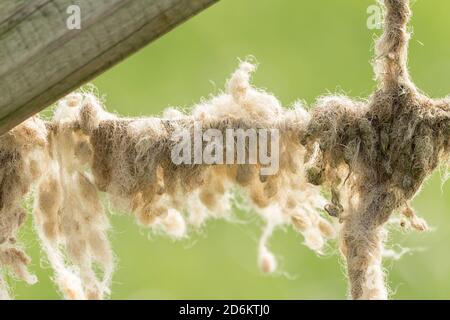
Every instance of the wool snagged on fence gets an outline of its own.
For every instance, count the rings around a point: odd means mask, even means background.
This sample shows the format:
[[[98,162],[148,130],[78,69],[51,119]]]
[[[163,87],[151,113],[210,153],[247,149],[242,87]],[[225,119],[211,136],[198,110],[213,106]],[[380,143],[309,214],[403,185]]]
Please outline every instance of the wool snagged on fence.
[[[274,272],[278,263],[268,245],[273,229],[288,224],[304,236],[304,244],[320,254],[328,239],[339,238],[340,248],[346,263],[351,296],[356,299],[383,299],[388,297],[382,266],[383,242],[386,236],[385,225],[394,210],[400,210],[411,226],[420,231],[426,230],[426,223],[416,216],[409,203],[427,177],[441,163],[447,165],[450,145],[450,99],[432,100],[417,90],[407,72],[407,46],[409,35],[406,28],[410,15],[408,0],[385,0],[386,14],[385,30],[376,47],[375,69],[379,87],[367,101],[356,101],[344,96],[320,97],[309,113],[299,104],[286,110],[273,95],[250,86],[250,77],[256,66],[244,61],[228,80],[225,92],[195,106],[189,114],[170,108],[159,118],[123,118],[107,112],[94,94],[80,92],[71,94],[60,101],[51,121],[44,121],[37,117],[29,119],[0,138],[0,265],[30,284],[37,279],[26,270],[29,259],[16,242],[16,232],[27,216],[20,204],[32,186],[36,186],[34,205],[35,224],[49,261],[55,272],[54,278],[64,297],[72,299],[99,299],[108,295],[115,260],[107,238],[108,220],[100,196],[103,192],[115,208],[134,215],[140,224],[165,232],[175,239],[182,238],[190,229],[201,227],[207,218],[227,218],[231,213],[231,202],[236,189],[247,201],[247,207],[259,214],[265,223],[258,246],[258,264],[264,272]],[[255,164],[175,164],[170,156],[182,133],[193,135],[198,122],[203,129],[214,129],[224,134],[229,129],[277,129],[279,133],[279,170],[273,175],[260,174],[264,164],[259,161]],[[9,297],[4,279],[0,278],[0,298]]]

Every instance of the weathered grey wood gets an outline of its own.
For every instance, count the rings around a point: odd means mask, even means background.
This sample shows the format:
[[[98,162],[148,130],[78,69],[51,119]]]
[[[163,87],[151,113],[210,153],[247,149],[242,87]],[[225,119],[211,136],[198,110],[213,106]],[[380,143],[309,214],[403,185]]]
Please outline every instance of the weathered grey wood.
[[[32,0],[0,0],[0,134],[4,133],[28,117],[38,112],[58,99],[141,48],[182,22],[218,0]],[[81,30],[68,30],[66,23],[69,16],[66,12],[68,5],[79,5],[81,12]]]

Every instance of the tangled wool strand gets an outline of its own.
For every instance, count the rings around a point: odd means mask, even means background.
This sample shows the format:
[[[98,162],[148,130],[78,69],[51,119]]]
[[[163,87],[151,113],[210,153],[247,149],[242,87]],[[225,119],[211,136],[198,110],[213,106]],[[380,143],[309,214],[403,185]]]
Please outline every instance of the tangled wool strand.
[[[228,81],[225,92],[195,106],[189,115],[174,109],[167,109],[161,118],[124,118],[107,112],[95,95],[84,92],[73,93],[60,101],[51,121],[45,121],[36,116],[27,120],[0,138],[0,266],[30,284],[37,281],[28,271],[29,259],[16,241],[16,232],[27,216],[20,203],[35,185],[34,220],[43,248],[54,271],[54,280],[64,297],[70,299],[100,299],[108,297],[114,265],[114,257],[107,238],[109,223],[101,197],[104,193],[113,207],[135,216],[139,224],[166,233],[174,239],[183,238],[190,229],[200,228],[208,218],[226,218],[231,216],[231,204],[237,193],[246,199],[245,206],[259,215],[265,223],[258,247],[258,266],[267,273],[276,271],[277,261],[269,246],[270,236],[278,226],[291,226],[303,236],[305,245],[321,255],[329,239],[338,238],[347,269],[351,297],[355,299],[386,299],[388,295],[382,264],[386,234],[385,225],[394,211],[400,211],[411,226],[420,231],[426,230],[426,223],[415,214],[408,203],[419,190],[424,180],[441,163],[448,164],[450,124],[450,98],[433,100],[420,93],[411,80],[407,70],[408,22],[411,14],[408,0],[385,0],[386,16],[384,33],[377,43],[374,67],[379,86],[368,101],[356,101],[344,96],[321,97],[308,113],[300,103],[286,110],[274,96],[250,85],[250,77],[256,66],[243,61]],[[279,133],[279,171],[272,175],[262,175],[260,170],[264,165],[260,160],[255,164],[175,164],[170,157],[182,133],[194,134],[195,123],[201,123],[202,129],[214,129],[224,134],[228,129],[277,129]],[[4,279],[0,277],[0,298],[8,298],[10,294]]]

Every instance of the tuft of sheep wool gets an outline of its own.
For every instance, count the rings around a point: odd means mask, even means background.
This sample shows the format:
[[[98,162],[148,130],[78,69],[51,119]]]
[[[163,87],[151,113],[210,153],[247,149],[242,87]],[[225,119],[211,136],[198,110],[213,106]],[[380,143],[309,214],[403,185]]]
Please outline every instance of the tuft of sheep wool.
[[[331,215],[338,216],[343,225],[340,232],[341,250],[346,259],[352,298],[357,299],[387,299],[381,260],[385,231],[383,227],[394,210],[403,210],[416,229],[422,230],[426,228],[424,222],[417,219],[409,207],[408,202],[419,190],[425,178],[441,163],[448,163],[449,148],[450,108],[450,99],[433,100],[419,92],[410,79],[407,68],[407,46],[410,35],[407,31],[407,24],[411,14],[408,0],[385,0],[386,13],[384,33],[377,43],[375,69],[379,87],[367,102],[354,101],[346,97],[326,97],[319,100],[312,113],[312,117],[302,141],[306,147],[317,152],[314,156],[314,162],[309,170],[310,182],[331,188],[332,194],[331,204],[325,208]]]
[[[38,184],[34,210],[37,228],[50,263],[55,271],[55,281],[65,297],[72,299],[102,299],[108,292],[114,265],[113,257],[106,234],[109,224],[99,197],[99,192],[89,173],[85,170],[89,165],[92,150],[88,139],[74,124],[73,112],[83,97],[79,94],[72,94],[60,102],[53,121],[49,126],[48,135],[48,154],[49,160],[46,172]],[[95,271],[95,264],[102,268],[103,276],[100,280]]]
[[[37,181],[43,171],[42,164],[46,163],[45,152],[47,142],[45,125],[38,117],[32,117],[4,135],[0,136],[0,259],[0,268],[9,270],[14,276],[23,280],[30,284],[34,284],[37,280],[35,276],[29,273],[27,266],[31,261],[17,242],[16,232],[26,219],[26,212],[21,206],[21,201],[28,193],[33,182]],[[7,298],[9,294],[6,282],[0,273],[0,298]]]
[[[182,239],[191,229],[200,228],[208,218],[229,218],[235,195],[245,199],[245,207],[261,216],[264,225],[258,248],[258,265],[264,273],[276,272],[277,261],[268,244],[271,236],[278,227],[291,226],[303,236],[304,244],[319,254],[323,253],[329,240],[338,238],[347,269],[351,297],[355,299],[387,299],[388,295],[382,261],[387,233],[385,226],[394,211],[400,211],[413,230],[424,231],[427,227],[425,221],[417,216],[409,204],[423,182],[439,164],[448,165],[450,149],[450,98],[433,100],[421,93],[410,79],[407,69],[408,22],[410,15],[409,0],[384,0],[386,11],[384,34],[377,42],[374,68],[379,87],[367,101],[356,101],[344,96],[321,96],[309,112],[298,103],[288,110],[271,94],[251,86],[250,79],[257,66],[244,61],[229,79],[224,92],[193,107],[190,115],[173,108],[166,110],[161,118],[125,118],[107,112],[95,95],[85,92],[71,94],[60,101],[51,121],[45,122],[37,117],[29,119],[0,138],[0,265],[30,284],[37,280],[25,269],[30,260],[16,243],[16,232],[27,216],[20,203],[32,186],[36,186],[34,209],[35,225],[55,275],[55,283],[67,299],[101,299],[108,295],[114,266],[114,259],[107,237],[109,225],[100,195],[105,194],[112,206],[135,217],[139,224],[167,234],[174,239]],[[261,154],[268,153],[268,145],[258,144],[255,150],[260,156],[253,160],[249,157],[238,163],[198,161],[196,151],[188,157],[192,164],[176,163],[171,158],[184,136],[196,140],[196,130],[211,130],[224,136],[230,131],[253,129],[259,129],[259,139],[279,147],[269,151],[279,161],[277,171],[268,175],[261,173],[268,166]],[[217,145],[220,150],[237,158],[236,141],[233,136],[230,143]],[[4,279],[0,277],[0,298],[9,298],[9,292]]]

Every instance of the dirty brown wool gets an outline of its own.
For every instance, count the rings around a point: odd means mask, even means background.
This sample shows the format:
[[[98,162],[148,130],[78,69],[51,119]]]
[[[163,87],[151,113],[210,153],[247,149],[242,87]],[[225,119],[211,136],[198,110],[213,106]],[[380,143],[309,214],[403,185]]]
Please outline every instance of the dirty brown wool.
[[[228,81],[224,92],[195,106],[189,114],[170,108],[159,118],[124,118],[107,112],[95,95],[84,92],[73,93],[60,101],[51,122],[34,116],[0,138],[0,267],[31,284],[37,280],[27,270],[29,259],[17,243],[15,234],[27,215],[20,204],[34,186],[34,222],[53,272],[55,282],[64,297],[70,299],[101,299],[108,296],[114,265],[114,258],[107,236],[109,225],[101,194],[106,195],[108,204],[135,217],[139,224],[178,239],[185,237],[188,231],[198,229],[210,218],[232,218],[232,203],[257,213],[265,222],[258,246],[258,266],[266,273],[276,272],[277,258],[269,249],[269,239],[276,228],[289,225],[301,234],[306,245],[319,254],[323,253],[331,239],[338,238],[348,275],[351,297],[355,299],[386,299],[389,295],[382,266],[387,222],[395,211],[403,216],[403,224],[421,232],[427,229],[425,221],[417,217],[409,202],[419,190],[424,181],[438,165],[448,165],[450,142],[450,98],[434,100],[421,93],[410,79],[407,68],[408,22],[411,14],[408,0],[384,0],[385,12],[384,34],[377,42],[374,65],[378,88],[367,101],[359,101],[343,96],[320,97],[309,113],[299,103],[287,109],[272,95],[251,85],[250,78],[256,66],[243,61]],[[264,163],[210,165],[206,164],[176,165],[171,161],[171,153],[183,132],[193,136],[195,123],[200,122],[203,130],[213,128],[224,134],[229,129],[279,129],[279,171],[273,175],[260,175]],[[4,278],[0,278],[0,298],[9,298],[10,294]]]
[[[346,260],[351,296],[356,299],[387,299],[381,262],[385,232],[383,228],[394,210],[402,210],[417,229],[422,230],[426,227],[420,223],[407,203],[419,190],[425,178],[441,163],[447,163],[449,154],[450,114],[450,99],[433,100],[418,91],[410,79],[407,68],[407,53],[409,34],[406,27],[411,15],[408,0],[385,0],[386,16],[383,35],[376,44],[376,58],[374,62],[378,88],[366,104],[346,97],[326,97],[319,100],[312,113],[307,132],[300,140],[311,151],[317,144],[320,150],[315,163],[309,170],[310,182],[326,186],[332,190],[332,203],[326,208],[329,213],[337,216],[343,224],[340,233],[340,248]]]

